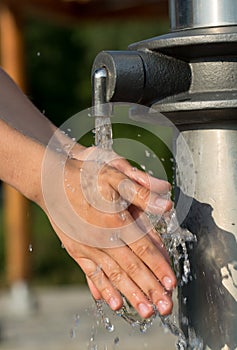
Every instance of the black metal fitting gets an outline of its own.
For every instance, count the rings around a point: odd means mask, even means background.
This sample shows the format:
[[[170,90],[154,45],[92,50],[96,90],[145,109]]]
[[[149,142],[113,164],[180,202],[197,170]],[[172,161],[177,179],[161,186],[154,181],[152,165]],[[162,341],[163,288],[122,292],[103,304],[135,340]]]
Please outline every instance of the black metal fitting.
[[[107,101],[116,102],[130,102],[150,105],[156,101],[172,95],[187,91],[191,83],[191,70],[189,64],[183,61],[160,53],[147,50],[135,51],[104,51],[98,54],[94,62],[92,70],[92,77],[98,69],[104,67],[107,71],[108,76],[107,81]]]
[[[195,124],[206,124],[220,122],[232,121],[237,119],[236,111],[237,99],[237,26],[231,26],[229,27],[205,28],[180,31],[157,37],[134,44],[130,46],[130,50],[142,50],[146,49],[152,52],[159,52],[164,55],[170,55],[189,64],[192,74],[190,87],[187,91],[170,95],[162,99],[157,99],[152,107],[165,115],[181,128],[191,127]]]
[[[107,70],[107,102],[130,102],[143,104],[152,107],[165,115],[180,127],[196,124],[203,124],[229,120],[236,120],[237,92],[237,26],[230,27],[202,28],[181,31],[157,37],[137,43],[131,45],[127,51],[104,51],[98,54],[94,62],[92,73],[103,67]]]

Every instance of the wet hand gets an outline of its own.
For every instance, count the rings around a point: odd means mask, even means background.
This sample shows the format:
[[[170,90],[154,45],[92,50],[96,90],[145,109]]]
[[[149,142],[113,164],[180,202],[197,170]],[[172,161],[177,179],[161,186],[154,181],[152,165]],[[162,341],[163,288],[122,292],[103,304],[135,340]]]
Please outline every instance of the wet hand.
[[[100,167],[92,158],[88,159],[88,149],[85,160],[69,160],[65,168],[65,190],[69,201],[74,210],[80,217],[83,222],[79,235],[73,237],[62,231],[51,218],[52,224],[67,251],[80,266],[86,275],[91,292],[95,299],[104,299],[113,310],[121,308],[123,302],[121,295],[122,293],[142,317],[147,318],[153,313],[153,304],[162,315],[169,314],[172,310],[171,292],[175,288],[176,282],[175,276],[170,266],[168,256],[161,239],[151,226],[144,211],[148,211],[156,215],[160,215],[171,209],[172,204],[168,197],[163,197],[170,189],[170,185],[165,181],[152,178],[143,172],[135,169],[125,160],[117,157],[112,157],[109,162],[100,162]],[[69,220],[64,215],[62,210],[62,220]]]

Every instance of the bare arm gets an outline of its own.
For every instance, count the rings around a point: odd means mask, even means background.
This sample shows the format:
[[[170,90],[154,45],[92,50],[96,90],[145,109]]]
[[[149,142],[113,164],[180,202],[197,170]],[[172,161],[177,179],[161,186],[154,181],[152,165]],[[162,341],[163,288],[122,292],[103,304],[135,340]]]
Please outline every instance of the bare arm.
[[[42,190],[41,173],[47,142],[56,128],[42,115],[31,104],[5,73],[1,72],[2,80],[0,91],[6,83],[6,92],[0,93],[0,151],[1,157],[0,178],[14,187],[29,199],[37,203],[46,213],[56,233],[73,259],[80,265],[87,277],[94,298],[103,298],[114,310],[122,307],[122,299],[120,293],[124,294],[137,311],[144,317],[149,317],[153,311],[152,304],[156,305],[161,314],[168,314],[172,308],[171,296],[164,291],[168,290],[172,291],[176,284],[176,280],[169,263],[160,238],[150,227],[148,233],[143,235],[141,229],[134,219],[139,216],[148,208],[155,213],[170,210],[171,202],[160,197],[158,192],[166,192],[169,188],[168,183],[149,177],[142,172],[132,172],[132,168],[124,159],[118,159],[109,165],[104,165],[98,174],[98,180],[101,193],[101,200],[105,198],[124,198],[132,201],[133,205],[123,210],[125,220],[121,220],[120,212],[106,213],[93,206],[86,200],[83,186],[83,178],[78,175],[86,171],[86,179],[94,174],[93,162],[68,159],[65,165],[64,183],[67,200],[73,208],[75,212],[85,225],[80,228],[85,237],[105,229],[120,229],[122,235],[119,239],[123,244],[113,247],[91,246],[65,232],[51,215],[46,205]],[[67,204],[60,200],[54,204],[60,211],[60,223],[70,223],[71,218],[67,216],[63,207]],[[88,151],[78,145],[79,159],[88,158]],[[60,163],[60,156],[52,151],[52,160]],[[77,224],[73,229],[78,229]],[[88,167],[84,164],[93,165]],[[152,192],[150,187],[152,183]]]

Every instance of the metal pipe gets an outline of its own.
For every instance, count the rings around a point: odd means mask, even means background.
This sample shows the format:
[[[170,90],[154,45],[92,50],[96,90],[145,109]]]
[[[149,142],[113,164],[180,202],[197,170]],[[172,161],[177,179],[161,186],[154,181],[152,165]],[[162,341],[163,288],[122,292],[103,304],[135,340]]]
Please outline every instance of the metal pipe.
[[[170,14],[170,25],[172,31],[184,29],[198,28],[207,27],[217,27],[222,26],[233,25],[237,24],[237,0],[169,0]]]
[[[110,117],[112,113],[112,107],[110,103],[107,103],[107,99],[108,73],[105,67],[102,67],[94,71],[92,78],[92,83],[93,87],[92,92],[93,116],[95,119],[95,145],[101,148],[110,149],[112,148],[112,127]]]
[[[106,104],[107,100],[106,94],[107,88],[106,90],[107,80],[107,72],[106,68],[102,67],[95,71],[92,77],[92,104],[94,107],[94,114],[97,116],[104,116],[102,108],[103,104]]]

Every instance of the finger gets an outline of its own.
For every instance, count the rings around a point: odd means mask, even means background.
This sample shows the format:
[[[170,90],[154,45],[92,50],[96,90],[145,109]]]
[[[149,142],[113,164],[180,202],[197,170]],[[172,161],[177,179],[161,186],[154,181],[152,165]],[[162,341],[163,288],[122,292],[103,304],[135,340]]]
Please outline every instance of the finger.
[[[79,265],[80,265],[97,291],[95,296],[101,296],[113,310],[117,310],[122,307],[123,302],[120,294],[118,290],[122,293],[142,317],[146,318],[150,316],[153,312],[153,307],[151,303],[147,299],[139,288],[135,284],[127,275],[117,263],[106,254],[99,254],[100,267],[94,262],[88,259],[83,258],[78,260]],[[96,291],[93,289],[93,293]]]
[[[90,289],[93,295],[96,300],[103,298],[105,300],[112,310],[117,310],[122,307],[123,303],[122,297],[118,291],[111,283],[107,277],[102,269],[101,264],[99,265],[95,262],[87,258],[80,258],[76,260],[86,275]],[[100,259],[102,262],[102,257],[100,253]]]
[[[131,166],[131,165],[126,159],[122,158],[115,158],[110,164],[123,173],[131,179],[137,182],[148,189],[149,189],[154,192],[161,193],[159,194],[164,194],[170,191],[171,191],[171,187],[170,183],[164,180],[161,180],[151,176],[148,174],[136,168]]]
[[[151,223],[149,219],[145,213],[134,205],[130,205],[128,209],[132,217],[136,222],[140,229],[147,233],[148,233],[149,237],[155,246],[159,249],[162,254],[166,259],[169,264],[170,262],[170,258],[163,241],[160,235],[155,229]]]
[[[123,198],[138,207],[144,211],[148,211],[153,214],[162,214],[167,211],[171,210],[172,206],[172,201],[168,198],[166,199],[151,191],[145,187],[140,185],[137,183],[125,177],[122,173],[117,172],[112,176],[108,177],[110,185],[117,191],[118,191],[122,198]]]
[[[86,277],[87,283],[91,293],[95,300],[100,300],[102,297],[100,292],[96,287],[92,281],[87,275]]]
[[[167,261],[166,258],[154,244],[145,236],[137,241],[129,244],[129,246],[133,251],[149,268],[157,278],[166,290],[171,291],[176,287],[176,278],[174,273],[170,265]]]
[[[123,271],[125,271],[129,278],[135,283],[137,291],[132,290],[132,294],[127,292],[128,298],[131,298],[131,301],[135,307],[139,308],[134,297],[138,292],[142,291],[147,297],[157,308],[161,315],[165,315],[170,313],[172,309],[173,304],[170,295],[161,284],[156,277],[142,261],[127,247],[117,248],[109,249],[108,251],[111,257],[115,260],[119,260],[119,264]],[[105,272],[108,273],[106,270],[105,268]]]

